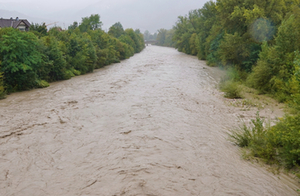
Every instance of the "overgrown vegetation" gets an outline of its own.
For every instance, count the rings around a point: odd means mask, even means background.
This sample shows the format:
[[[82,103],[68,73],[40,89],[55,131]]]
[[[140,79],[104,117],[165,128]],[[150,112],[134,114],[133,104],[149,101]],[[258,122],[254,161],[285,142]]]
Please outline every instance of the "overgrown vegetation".
[[[220,90],[224,92],[225,94],[223,95],[227,98],[234,99],[238,99],[243,97],[241,93],[242,90],[240,84],[241,79],[239,74],[237,70],[233,67],[232,67],[227,70],[226,74],[221,80],[219,84]]]
[[[143,36],[138,30],[128,29],[124,30],[121,24],[117,23],[111,27],[109,33],[105,33],[101,28],[102,23],[100,20],[100,16],[96,14],[89,17],[83,17],[81,23],[75,22],[69,26],[68,30],[63,30],[59,27],[54,27],[47,32],[46,25],[33,24],[30,29],[30,32],[22,32],[16,29],[10,28],[4,28],[0,29],[0,98],[4,98],[6,93],[37,88],[41,88],[49,86],[48,82],[69,79],[74,76],[91,72],[95,69],[114,63],[120,62],[120,60],[126,59],[139,52],[144,49],[144,40]]]
[[[246,123],[243,123],[240,127],[235,130],[234,129],[230,135],[229,135],[232,141],[241,147],[252,147],[257,145],[261,143],[263,141],[260,141],[265,135],[266,132],[264,126],[264,119],[260,118],[259,114],[257,111],[256,118],[257,119],[252,119],[250,125],[246,125]]]
[[[244,122],[238,129],[233,130],[229,136],[234,143],[241,147],[246,147],[249,151],[252,156],[261,158],[268,163],[275,163],[290,169],[296,166],[298,167],[300,164],[300,132],[299,134],[300,126],[300,115],[292,116],[287,116],[281,119],[276,125],[271,127],[267,125],[264,126],[264,120],[257,113],[256,119],[252,120],[250,125],[246,125]]]
[[[175,47],[181,52],[196,56],[202,60],[207,60],[207,64],[211,66],[219,66],[229,70],[227,77],[222,80],[220,87],[228,98],[235,98],[242,97],[240,93],[240,84],[256,89],[261,94],[268,94],[279,101],[288,104],[295,110],[293,114],[286,115],[274,127],[263,127],[264,121],[257,115],[256,119],[251,121],[251,125],[243,125],[232,133],[231,137],[237,145],[248,148],[253,156],[259,157],[271,163],[276,163],[285,167],[290,168],[297,166],[300,162],[300,63],[300,0],[267,0],[263,1],[247,0],[218,0],[208,2],[200,9],[191,11],[185,16],[180,16],[173,29],[174,33],[172,38],[175,43]]]
[[[282,102],[291,101],[299,92],[298,84],[299,82],[295,74],[297,69],[297,51],[300,51],[300,0],[268,0],[264,1],[244,0],[219,0],[207,2],[201,9],[191,11],[185,16],[179,16],[177,21],[172,31],[172,39],[175,43],[175,46],[178,50],[187,54],[198,56],[198,59],[207,60],[208,65],[228,68],[233,67],[239,72],[241,80],[239,81],[257,89],[262,93],[267,93],[272,95]],[[161,30],[161,35],[165,34],[166,30]],[[161,46],[165,43],[163,38],[161,42]],[[231,81],[228,85],[233,86]]]

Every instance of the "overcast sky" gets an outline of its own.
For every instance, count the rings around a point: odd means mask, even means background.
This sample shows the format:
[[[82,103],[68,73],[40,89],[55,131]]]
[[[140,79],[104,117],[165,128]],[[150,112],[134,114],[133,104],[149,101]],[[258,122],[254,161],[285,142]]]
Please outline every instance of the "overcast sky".
[[[0,17],[6,18],[14,17],[27,18],[30,22],[39,23],[44,22],[48,23],[57,22],[56,25],[67,28],[68,25],[75,21],[80,22],[82,17],[89,16],[92,14],[99,14],[103,23],[103,30],[107,29],[116,22],[121,22],[125,28],[141,29],[141,31],[148,30],[154,32],[159,29],[162,28],[170,29],[175,24],[178,16],[187,14],[190,10],[202,8],[202,7],[207,0],[46,0],[0,0]]]

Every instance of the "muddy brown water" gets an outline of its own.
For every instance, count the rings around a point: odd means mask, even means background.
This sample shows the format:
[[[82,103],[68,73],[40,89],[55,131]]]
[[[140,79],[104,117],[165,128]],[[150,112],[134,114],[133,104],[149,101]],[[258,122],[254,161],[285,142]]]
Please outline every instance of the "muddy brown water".
[[[236,116],[232,111],[216,94],[216,81],[211,76],[204,63],[195,58],[178,52],[174,49],[152,46],[148,46],[144,51],[127,60],[96,71],[92,74],[76,77],[70,80],[51,84],[49,88],[13,94],[0,102],[0,195],[32,196],[53,195],[100,195],[109,196],[120,195],[195,196],[224,195],[247,195],[251,196],[266,195],[276,196],[297,195],[297,186],[292,179],[276,176],[261,167],[241,159],[238,148],[227,140],[227,130],[236,124]]]

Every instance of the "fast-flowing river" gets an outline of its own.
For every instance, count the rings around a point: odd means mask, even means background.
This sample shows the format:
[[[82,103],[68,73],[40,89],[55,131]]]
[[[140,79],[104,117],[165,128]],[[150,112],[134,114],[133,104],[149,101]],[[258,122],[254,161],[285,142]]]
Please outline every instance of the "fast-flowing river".
[[[241,159],[238,148],[227,140],[227,130],[236,125],[236,116],[229,107],[216,94],[216,81],[210,76],[209,69],[205,69],[205,63],[195,58],[178,52],[174,49],[152,46],[148,46],[144,51],[121,63],[108,66],[93,73],[73,78],[71,80],[54,83],[48,88],[12,94],[6,99],[0,101],[0,196],[41,196],[50,195],[57,196],[94,195],[107,196],[130,195],[167,196],[204,196],[215,195],[284,196],[297,195],[296,186],[288,180],[274,175],[261,167]]]

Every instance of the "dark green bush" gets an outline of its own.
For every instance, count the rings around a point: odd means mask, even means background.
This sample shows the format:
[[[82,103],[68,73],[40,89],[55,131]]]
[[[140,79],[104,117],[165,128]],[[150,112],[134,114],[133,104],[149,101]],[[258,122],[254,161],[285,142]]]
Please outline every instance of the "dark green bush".
[[[279,123],[278,123],[270,129],[269,134],[272,138],[271,142],[272,146],[276,148],[278,152],[278,160],[285,166],[289,168],[290,168],[296,165],[300,165],[300,114],[293,116],[286,116],[285,118],[281,119]]]

